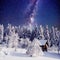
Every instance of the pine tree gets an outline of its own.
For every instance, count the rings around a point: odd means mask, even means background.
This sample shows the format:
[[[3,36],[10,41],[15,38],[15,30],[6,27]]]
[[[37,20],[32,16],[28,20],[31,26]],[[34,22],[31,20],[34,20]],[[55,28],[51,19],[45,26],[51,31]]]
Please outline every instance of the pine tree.
[[[9,39],[9,47],[15,47],[15,51],[18,45],[18,40],[19,38],[18,33],[15,33],[15,28],[13,26],[11,32],[10,30]]]
[[[31,44],[29,46],[26,53],[31,56],[36,56],[43,55],[43,53],[40,47],[40,43],[38,39],[35,38]]]
[[[44,30],[41,24],[40,27],[40,35],[41,39],[44,39]]]
[[[0,42],[1,44],[3,40],[4,30],[4,26],[2,25],[0,25]]]

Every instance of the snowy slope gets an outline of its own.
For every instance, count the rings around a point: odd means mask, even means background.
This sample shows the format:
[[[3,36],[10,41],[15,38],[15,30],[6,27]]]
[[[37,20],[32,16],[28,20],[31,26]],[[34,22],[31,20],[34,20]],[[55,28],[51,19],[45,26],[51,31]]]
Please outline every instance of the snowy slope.
[[[20,48],[16,50],[18,51],[14,51],[14,47],[13,49],[11,48],[5,49],[5,48],[1,51],[0,52],[0,60],[60,60],[60,54],[51,52],[45,52],[43,56],[35,57],[29,57],[27,54],[26,56],[26,51],[27,50],[23,49]],[[5,52],[9,54],[7,55],[6,55],[2,52]]]

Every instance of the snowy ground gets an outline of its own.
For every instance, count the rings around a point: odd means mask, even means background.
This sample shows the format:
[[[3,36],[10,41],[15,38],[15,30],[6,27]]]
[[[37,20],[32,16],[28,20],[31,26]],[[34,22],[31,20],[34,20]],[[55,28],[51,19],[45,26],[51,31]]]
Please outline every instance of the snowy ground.
[[[20,48],[16,50],[18,51],[14,51],[14,48],[10,48],[6,49],[8,48],[3,48],[1,52],[0,50],[0,60],[41,60],[39,59],[44,60],[60,60],[60,54],[53,52],[49,51],[51,52],[44,52],[44,55],[43,56],[35,57],[29,57],[27,54],[26,56],[26,51],[27,50],[23,49]],[[7,51],[8,51],[9,52],[7,52]],[[3,54],[3,52],[4,52],[4,53]],[[8,56],[7,54],[8,53]]]

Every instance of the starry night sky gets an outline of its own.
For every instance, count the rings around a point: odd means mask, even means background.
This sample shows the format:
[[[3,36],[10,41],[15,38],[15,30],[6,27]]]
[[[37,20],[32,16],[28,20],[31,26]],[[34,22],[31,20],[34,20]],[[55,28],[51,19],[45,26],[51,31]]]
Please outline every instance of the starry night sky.
[[[6,24],[11,23],[13,25],[19,25],[20,24],[21,25],[27,22],[24,17],[25,15],[26,8],[27,8],[29,4],[29,0],[0,0],[1,1],[0,4],[0,24],[8,25]],[[48,25],[47,24],[51,26],[54,25],[59,27],[60,29],[60,7],[59,6],[60,2],[57,0],[40,0],[38,6],[38,12],[37,10],[35,19],[36,23],[40,25],[40,24],[44,25]]]

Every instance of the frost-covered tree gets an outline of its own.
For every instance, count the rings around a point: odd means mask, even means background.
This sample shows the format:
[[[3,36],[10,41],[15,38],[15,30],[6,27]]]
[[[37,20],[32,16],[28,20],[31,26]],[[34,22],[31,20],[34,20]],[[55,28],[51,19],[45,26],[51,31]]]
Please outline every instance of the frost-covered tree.
[[[40,35],[41,39],[44,39],[44,30],[41,24],[40,27]]]
[[[1,44],[3,40],[4,30],[4,26],[2,25],[0,25],[0,42]]]
[[[60,39],[59,37],[58,46],[58,54],[60,50]]]
[[[30,38],[21,38],[20,41],[21,39],[20,44],[20,46],[23,48],[27,48],[31,42],[29,39]]]
[[[50,46],[50,34],[49,29],[47,24],[44,32],[44,36],[45,38],[48,42],[49,48]]]
[[[30,56],[36,56],[43,55],[43,54],[42,50],[40,46],[40,41],[39,40],[35,38],[33,41],[33,43],[32,41],[28,48],[26,53]]]
[[[14,46],[13,41],[14,43],[14,36],[15,34],[11,31],[9,35],[9,47],[13,47]]]
[[[15,51],[18,45],[18,40],[19,38],[18,33],[15,32],[15,29],[13,25],[11,32],[10,30],[9,39],[9,47],[15,47]]]
[[[9,39],[9,34],[8,36],[6,32],[6,36],[4,38],[7,48],[8,47]]]
[[[15,33],[14,40],[14,42],[15,52],[18,46],[18,40],[19,38],[18,33]]]
[[[58,47],[58,52],[59,54],[60,46],[60,30],[59,32],[58,28],[55,28],[55,46]]]
[[[55,43],[55,28],[56,27],[52,26],[50,33],[51,45],[52,47]]]

